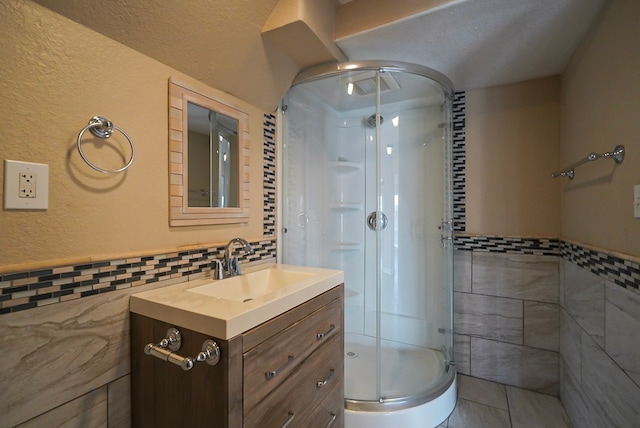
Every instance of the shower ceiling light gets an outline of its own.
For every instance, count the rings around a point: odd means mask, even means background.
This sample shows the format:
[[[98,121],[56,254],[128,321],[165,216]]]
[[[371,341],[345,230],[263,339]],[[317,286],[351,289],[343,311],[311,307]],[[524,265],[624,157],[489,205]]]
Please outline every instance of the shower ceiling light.
[[[352,83],[354,85],[355,93],[358,95],[367,95],[376,93],[376,71],[368,71],[354,76]],[[401,88],[390,72],[384,72],[380,74],[380,92],[394,91]]]
[[[354,86],[352,82],[349,82],[347,86],[347,93],[348,95],[352,95],[353,93]]]

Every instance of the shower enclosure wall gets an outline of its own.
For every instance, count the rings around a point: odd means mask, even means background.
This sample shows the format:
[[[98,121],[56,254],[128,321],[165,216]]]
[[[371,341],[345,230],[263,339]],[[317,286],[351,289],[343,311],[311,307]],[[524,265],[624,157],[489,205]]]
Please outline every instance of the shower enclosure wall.
[[[403,427],[436,425],[446,418],[455,404],[455,373],[453,366],[451,199],[450,84],[445,77],[432,70],[401,63],[386,64],[366,62],[317,67],[301,74],[284,100],[281,153],[281,215],[280,260],[285,263],[343,269],[345,276],[345,418],[347,427],[383,427],[403,423]]]

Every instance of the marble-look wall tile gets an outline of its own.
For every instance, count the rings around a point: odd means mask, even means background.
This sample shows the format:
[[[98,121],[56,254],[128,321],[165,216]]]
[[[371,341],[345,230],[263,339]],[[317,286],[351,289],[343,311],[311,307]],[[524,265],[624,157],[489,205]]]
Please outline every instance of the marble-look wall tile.
[[[606,351],[635,382],[640,386],[640,295],[607,281],[606,286],[606,306],[605,310],[606,318]]]
[[[129,428],[131,425],[131,404],[130,375],[127,375],[108,384],[108,422],[109,428]]]
[[[559,279],[558,256],[544,256],[502,253],[486,253],[478,252],[473,254],[472,283],[472,293],[536,301],[558,303],[558,285]]]
[[[524,345],[544,349],[555,351],[559,351],[559,306],[556,304],[524,301]]]
[[[569,370],[577,380],[581,380],[582,372],[581,347],[582,331],[580,327],[564,309],[560,310],[560,353],[565,363],[564,370]]]
[[[469,375],[470,373],[470,337],[456,334],[454,336],[454,355],[456,370],[457,372],[462,374]]]
[[[550,394],[558,394],[558,353],[524,346],[493,341],[480,338],[471,337],[471,376],[492,381]]]
[[[3,353],[0,364],[0,427],[11,427],[73,400],[107,384],[128,374],[130,369],[129,294],[156,288],[158,285],[147,285],[125,290],[107,293],[25,311],[2,315],[0,319],[0,330],[4,331],[0,339],[0,347]]]
[[[582,385],[584,394],[604,420],[607,426],[626,427],[636,426],[640,420],[640,388],[624,372],[603,350],[596,342],[583,331],[582,340]]]
[[[560,399],[568,416],[572,422],[573,426],[577,428],[600,428],[608,426],[603,422],[595,408],[584,395],[581,386],[579,382],[570,371],[566,369],[567,364],[563,361],[561,365],[561,373],[560,371],[561,380]]]
[[[471,292],[472,262],[473,253],[469,251],[464,251],[456,250],[454,253],[454,291],[467,292]]]
[[[455,323],[454,330],[459,334],[482,337],[510,343],[523,344],[523,305],[521,300],[456,292],[454,296],[454,319]]]
[[[600,345],[604,347],[604,309],[605,301],[604,280],[595,274],[572,263],[566,261],[564,269],[564,307],[584,330]]]
[[[508,399],[512,428],[540,427],[571,428],[571,424],[565,411],[560,401],[557,397],[513,387],[506,385],[506,391]]]
[[[24,423],[17,426],[17,428],[67,427],[98,428],[108,428],[107,403],[107,387],[101,387],[69,402],[55,408]],[[1,426],[11,426],[9,425],[4,425],[4,422],[0,422]]]
[[[565,265],[570,262],[564,259],[565,258],[560,258],[559,261],[559,302],[560,306],[564,307],[565,303],[564,299],[565,295]]]

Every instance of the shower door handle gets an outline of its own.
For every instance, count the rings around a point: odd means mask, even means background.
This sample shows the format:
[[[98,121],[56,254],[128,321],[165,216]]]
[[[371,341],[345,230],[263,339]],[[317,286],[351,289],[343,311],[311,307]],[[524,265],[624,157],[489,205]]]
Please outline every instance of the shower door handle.
[[[374,231],[379,230],[384,230],[388,223],[387,217],[383,212],[379,211],[374,211],[369,214],[367,218],[367,224],[370,229]],[[380,221],[378,221],[378,217],[380,217]]]
[[[451,243],[453,239],[452,234],[453,223],[450,219],[449,221],[441,220],[441,224],[438,228],[440,229],[441,234],[440,238],[442,247],[445,248],[447,247],[448,243]]]

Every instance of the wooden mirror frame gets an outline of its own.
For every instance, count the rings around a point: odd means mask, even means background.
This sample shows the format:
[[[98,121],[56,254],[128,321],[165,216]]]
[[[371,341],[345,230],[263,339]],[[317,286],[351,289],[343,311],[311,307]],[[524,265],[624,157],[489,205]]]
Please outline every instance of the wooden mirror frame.
[[[249,191],[250,177],[249,166],[250,158],[248,114],[220,99],[205,89],[186,84],[170,77],[169,84],[169,176],[170,226],[180,226],[222,224],[245,223],[249,221]],[[239,206],[226,208],[206,207],[188,207],[188,130],[187,103],[195,104],[238,120],[238,141],[239,165],[238,172]]]

